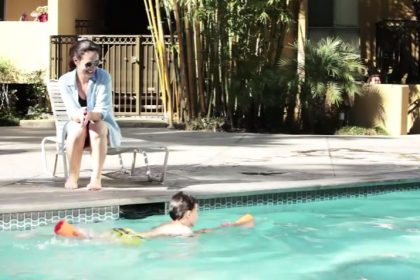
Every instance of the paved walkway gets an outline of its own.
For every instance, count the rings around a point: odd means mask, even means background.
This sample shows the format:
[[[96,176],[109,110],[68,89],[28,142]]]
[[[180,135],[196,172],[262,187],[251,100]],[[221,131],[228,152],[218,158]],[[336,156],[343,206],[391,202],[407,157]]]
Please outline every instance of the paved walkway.
[[[91,192],[81,188],[74,191],[64,190],[62,177],[52,178],[43,174],[41,166],[40,143],[44,136],[54,134],[54,130],[46,128],[1,127],[0,140],[0,213],[96,206],[132,204],[165,201],[175,192],[181,189],[202,197],[228,196],[245,192],[250,193],[299,189],[327,188],[354,185],[383,184],[395,182],[420,182],[420,135],[396,137],[356,137],[268,134],[232,133],[190,132],[160,128],[124,128],[122,134],[126,137],[154,141],[167,145],[170,150],[167,179],[164,184],[146,182],[140,156],[135,176],[131,178],[126,175],[112,173],[118,167],[118,157],[108,157],[105,166],[105,173],[112,174],[104,177],[104,190],[97,192]],[[89,155],[85,155],[83,160],[81,186],[86,185],[89,179]],[[152,166],[163,160],[163,153],[150,153]],[[131,159],[130,154],[125,154],[124,158],[127,168]]]

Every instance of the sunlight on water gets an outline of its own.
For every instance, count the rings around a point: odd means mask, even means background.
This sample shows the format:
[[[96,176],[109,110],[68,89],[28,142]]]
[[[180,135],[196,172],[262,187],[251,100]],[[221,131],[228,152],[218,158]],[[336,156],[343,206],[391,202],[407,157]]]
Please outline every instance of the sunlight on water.
[[[252,213],[257,221],[254,229],[227,228],[211,233],[191,238],[161,238],[143,241],[139,246],[130,246],[95,240],[81,240],[57,238],[53,233],[53,225],[26,232],[0,232],[0,279],[169,279],[181,275],[190,279],[354,279],[402,279],[407,280],[420,278],[420,191],[407,191],[369,197],[316,202],[294,205],[224,209],[200,213],[200,220],[196,228],[214,227],[224,222],[234,220],[246,213]],[[114,227],[129,227],[136,231],[144,231],[169,219],[164,216],[154,216],[139,220],[129,220],[77,225],[90,233],[103,233]]]

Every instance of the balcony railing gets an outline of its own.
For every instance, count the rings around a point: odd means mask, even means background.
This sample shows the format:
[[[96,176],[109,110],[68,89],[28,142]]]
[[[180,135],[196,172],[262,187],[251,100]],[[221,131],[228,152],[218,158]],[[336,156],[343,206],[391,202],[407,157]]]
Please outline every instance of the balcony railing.
[[[116,115],[133,116],[163,116],[163,107],[159,82],[157,65],[151,36],[147,35],[90,35],[74,36],[51,36],[50,46],[51,50],[50,73],[50,79],[57,79],[63,74],[68,71],[68,55],[69,49],[73,43],[81,37],[86,37],[90,39],[100,46],[102,51],[101,56],[103,63],[101,67],[109,71],[112,77],[112,87],[114,99],[114,110]]]
[[[376,28],[376,66],[380,73],[382,81],[389,83],[408,84],[420,83],[420,69],[419,65],[420,51],[420,21],[402,20],[385,20],[377,23]]]

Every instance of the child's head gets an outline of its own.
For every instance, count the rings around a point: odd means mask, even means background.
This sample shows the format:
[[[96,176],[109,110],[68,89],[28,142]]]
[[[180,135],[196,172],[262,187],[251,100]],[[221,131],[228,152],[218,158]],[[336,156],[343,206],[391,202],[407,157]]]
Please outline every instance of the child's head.
[[[181,220],[190,226],[194,225],[198,217],[198,204],[197,200],[193,197],[182,192],[179,192],[173,195],[169,205],[169,214],[172,220]]]

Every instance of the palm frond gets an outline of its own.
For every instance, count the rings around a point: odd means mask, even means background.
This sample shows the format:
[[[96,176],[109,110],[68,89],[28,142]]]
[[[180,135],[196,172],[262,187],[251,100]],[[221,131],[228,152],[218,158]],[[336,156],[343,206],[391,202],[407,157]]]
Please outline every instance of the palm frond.
[[[342,88],[337,84],[332,82],[328,82],[330,83],[327,83],[325,94],[326,103],[328,104],[337,105],[343,100],[342,92]]]

